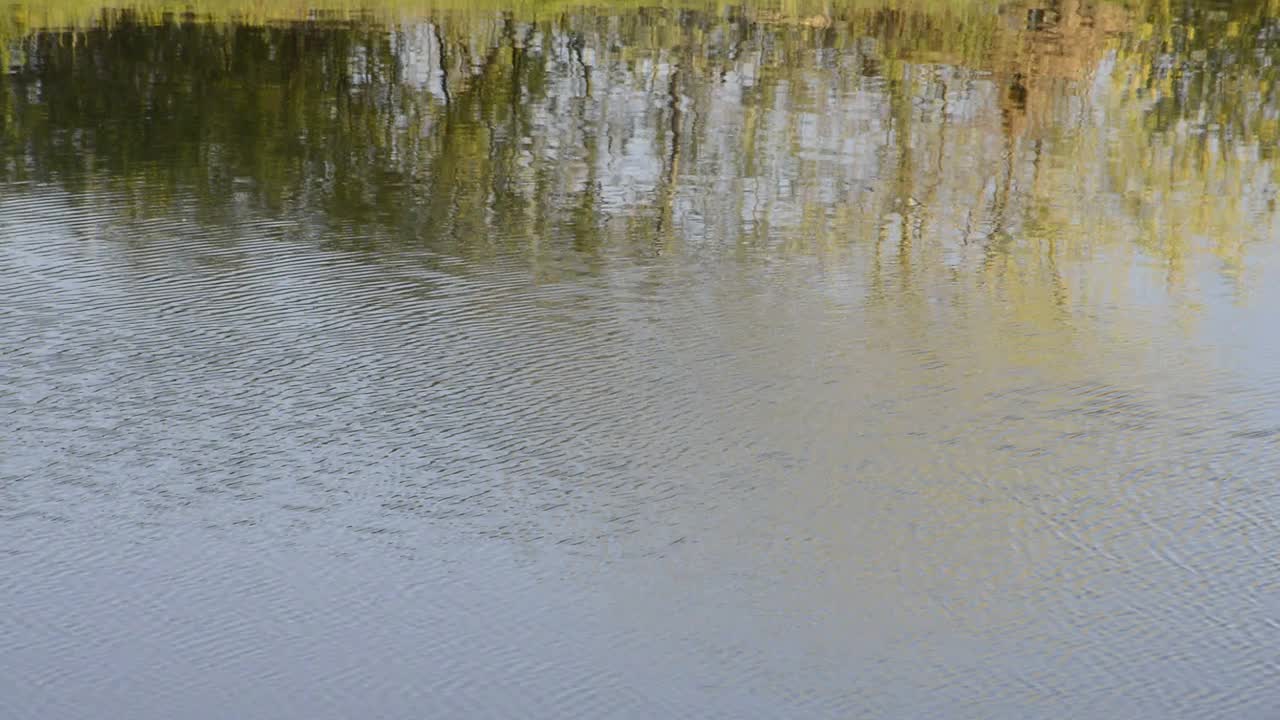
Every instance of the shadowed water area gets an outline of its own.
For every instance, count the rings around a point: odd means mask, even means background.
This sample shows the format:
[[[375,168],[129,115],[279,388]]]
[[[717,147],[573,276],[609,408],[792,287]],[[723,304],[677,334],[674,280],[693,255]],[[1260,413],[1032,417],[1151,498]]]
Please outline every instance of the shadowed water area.
[[[222,718],[1274,718],[1280,703],[1280,7],[1273,2],[764,4],[309,7],[299,3],[115,8],[61,0],[0,11],[0,712],[11,720]]]

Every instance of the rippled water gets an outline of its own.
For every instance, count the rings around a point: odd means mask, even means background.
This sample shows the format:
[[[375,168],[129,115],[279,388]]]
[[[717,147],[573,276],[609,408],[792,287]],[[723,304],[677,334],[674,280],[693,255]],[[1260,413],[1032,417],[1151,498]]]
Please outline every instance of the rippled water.
[[[384,4],[362,13],[204,4],[178,17],[151,5],[118,12],[62,1],[13,8],[0,28],[8,71],[0,92],[0,718],[452,717],[1273,718],[1280,704],[1280,227],[1276,218],[1280,12],[1272,3],[928,5],[448,9]]]

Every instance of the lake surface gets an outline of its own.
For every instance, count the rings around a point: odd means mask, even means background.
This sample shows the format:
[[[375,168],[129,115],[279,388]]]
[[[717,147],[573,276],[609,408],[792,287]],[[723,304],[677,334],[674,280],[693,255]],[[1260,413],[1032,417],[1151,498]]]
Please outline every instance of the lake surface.
[[[199,5],[188,14],[57,1],[4,13],[0,99],[0,716],[8,719],[421,718],[1274,718],[1280,703],[1280,12],[1275,3],[914,3],[759,6],[378,6],[365,11]]]

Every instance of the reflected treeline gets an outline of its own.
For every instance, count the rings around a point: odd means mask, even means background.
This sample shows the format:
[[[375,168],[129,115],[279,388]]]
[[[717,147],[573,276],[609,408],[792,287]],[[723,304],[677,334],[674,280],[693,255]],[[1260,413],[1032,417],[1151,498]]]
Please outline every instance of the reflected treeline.
[[[631,252],[710,249],[720,252],[860,252],[907,284],[912,272],[951,272],[967,263],[985,273],[1056,273],[1060,261],[1109,249],[1164,259],[1176,283],[1185,257],[1206,246],[1237,269],[1248,241],[1274,234],[1280,28],[1269,2],[1127,5],[1067,1],[1041,4],[825,7],[814,13],[725,7],[581,9],[561,12],[435,12],[387,20],[370,14],[263,23],[105,10],[94,23],[67,29],[25,28],[6,43],[10,74],[0,83],[1,159],[6,180],[54,182],[80,194],[100,187],[130,194],[134,210],[194,197],[211,221],[251,208],[289,217],[318,238],[384,238],[362,242],[420,243],[460,255]],[[1033,284],[1052,288],[1061,280],[1045,276]]]

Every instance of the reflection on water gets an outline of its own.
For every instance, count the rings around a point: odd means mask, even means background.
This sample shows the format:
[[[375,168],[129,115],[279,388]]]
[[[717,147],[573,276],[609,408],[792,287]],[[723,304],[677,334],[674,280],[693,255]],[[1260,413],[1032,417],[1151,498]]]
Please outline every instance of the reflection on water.
[[[1280,10],[1270,3],[1108,3],[469,9],[393,6],[356,13],[210,5],[179,16],[148,7],[112,11],[68,1],[13,9],[0,24],[7,75],[0,78],[0,712],[6,717],[698,716],[735,717],[1267,717],[1280,702],[1280,489],[1280,336],[1276,335]]]

